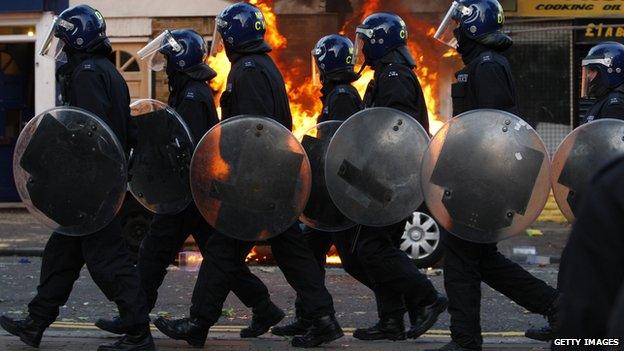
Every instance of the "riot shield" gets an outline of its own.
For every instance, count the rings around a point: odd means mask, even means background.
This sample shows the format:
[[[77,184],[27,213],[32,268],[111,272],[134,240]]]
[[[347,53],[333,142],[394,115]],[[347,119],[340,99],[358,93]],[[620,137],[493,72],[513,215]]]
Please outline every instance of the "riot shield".
[[[193,156],[191,164],[191,189],[196,205],[206,220],[215,228],[222,233],[236,239],[248,241],[266,240],[280,234],[296,222],[304,208],[310,192],[311,182],[311,170],[308,158],[303,148],[292,133],[273,120],[265,117],[245,115],[227,119],[213,127],[200,141]]]
[[[599,119],[581,126],[572,131],[559,145],[553,157],[552,164],[551,183],[557,204],[568,221],[573,222],[580,200],[583,196],[587,186],[593,175],[603,166],[610,161],[624,154],[624,121],[613,119]]]
[[[29,121],[19,136],[15,150],[13,163],[15,180],[18,192],[29,211],[41,222],[54,231],[71,236],[79,236],[91,234],[105,227],[114,217],[122,204],[126,190],[126,161],[123,149],[114,133],[104,122],[94,115],[84,110],[71,107],[57,107],[44,112]]]
[[[550,189],[548,177],[550,168],[549,158],[543,142],[531,126],[515,115],[497,110],[475,110],[467,112],[449,120],[433,138],[423,159],[422,170],[422,186],[427,206],[438,222],[451,233],[465,240],[480,243],[494,243],[519,233],[534,222],[545,205]]]
[[[325,169],[326,184],[331,198],[337,207],[343,214],[356,223],[369,226],[387,226],[398,222],[410,216],[413,211],[421,205],[423,198],[420,186],[420,166],[423,154],[430,138],[419,123],[410,116],[398,110],[387,108],[371,108],[356,113],[343,123],[332,138],[326,154]]]
[[[310,196],[300,219],[305,224],[310,227],[321,231],[330,232],[343,231],[356,225],[341,213],[331,199],[326,186],[325,177],[325,156],[331,139],[342,123],[342,121],[333,120],[320,123],[307,131],[302,140],[302,144],[310,161],[312,172],[312,186]]]
[[[128,174],[130,191],[140,204],[152,212],[160,214],[171,214],[181,212],[192,200],[189,181],[189,170],[191,158],[194,150],[194,144],[191,134],[182,118],[170,107],[160,101],[149,99],[135,101],[130,107],[133,123],[136,127],[137,143],[131,154]]]

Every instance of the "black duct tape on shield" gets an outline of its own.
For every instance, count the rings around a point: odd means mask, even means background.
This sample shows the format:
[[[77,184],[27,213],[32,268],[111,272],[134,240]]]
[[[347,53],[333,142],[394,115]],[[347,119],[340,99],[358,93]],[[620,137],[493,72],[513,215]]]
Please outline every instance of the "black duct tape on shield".
[[[135,117],[138,129],[138,140],[130,171],[133,190],[141,194],[148,204],[159,204],[170,203],[178,200],[190,191],[188,177],[191,145],[184,145],[189,143],[188,137],[182,134],[177,138],[180,146],[174,144],[176,128],[183,128],[173,124],[178,121],[170,116],[166,108]]]
[[[338,175],[349,184],[360,192],[364,194],[369,198],[379,203],[384,207],[394,198],[394,191],[373,177],[373,172],[367,170],[365,165],[363,170],[360,169],[347,160],[344,159],[338,171]],[[364,205],[363,201],[358,201],[363,205]],[[363,206],[368,208],[368,205]]]
[[[534,185],[544,160],[544,154],[537,150],[521,145],[509,147],[505,150],[498,150],[498,156],[505,155],[506,159],[500,158],[488,160],[477,150],[471,150],[465,145],[466,136],[460,137],[454,137],[455,130],[451,129],[448,134],[430,181],[435,184],[445,189],[444,196],[442,200],[452,219],[454,227],[460,227],[465,231],[486,233],[510,226],[516,214],[524,214],[529,203]],[[498,169],[486,171],[482,170],[484,164],[498,166]],[[516,158],[519,153],[522,157],[522,167],[518,169],[512,166],[519,162]],[[459,174],[473,179],[456,179]],[[475,141],[480,139],[481,135],[474,135]],[[472,144],[477,146],[481,144],[476,142]],[[457,132],[465,133],[464,129]]]
[[[71,226],[80,224],[95,218],[100,210],[101,204],[105,202],[109,194],[110,189],[105,186],[112,179],[116,179],[118,175],[115,171],[117,163],[100,152],[102,139],[97,137],[99,131],[88,125],[77,126],[71,131],[48,113],[42,119],[31,139],[20,161],[20,165],[31,176],[28,180],[27,187],[33,205],[51,219],[62,226]],[[89,189],[89,194],[83,194],[79,189]]]
[[[285,149],[276,147],[272,152],[265,154],[261,161],[256,157],[258,144],[247,138],[240,152],[233,160],[226,160],[234,167],[231,172],[231,180],[227,184],[215,181],[210,184],[209,196],[219,200],[221,204],[216,224],[217,230],[221,227],[218,223],[223,222],[229,227],[236,226],[232,218],[238,219],[237,223],[242,228],[248,227],[247,221],[252,224],[266,222],[262,218],[271,213],[285,210],[277,207],[283,206],[284,200],[294,198],[304,155]],[[269,193],[280,194],[280,198],[274,198],[266,197],[266,193],[261,191],[255,192],[250,189],[272,189]],[[280,164],[279,170],[266,166]],[[227,148],[227,145],[221,145],[221,148]]]
[[[323,142],[320,135],[316,138],[305,134],[302,140],[302,145],[308,154],[311,166],[312,174],[312,190],[304,211],[304,214],[309,216],[314,219],[324,223],[339,224],[344,221],[345,217],[339,210],[332,201],[326,186],[325,177],[324,157],[327,150],[328,144]]]
[[[590,179],[597,170],[591,167],[587,167],[587,160],[581,155],[575,157],[574,152],[581,152],[588,155],[598,155],[602,153],[601,150],[605,150],[606,146],[590,134],[582,130],[577,130],[577,135],[574,144],[558,179],[559,183],[569,188],[567,199],[569,205],[576,216],[579,202],[583,195],[583,191]]]

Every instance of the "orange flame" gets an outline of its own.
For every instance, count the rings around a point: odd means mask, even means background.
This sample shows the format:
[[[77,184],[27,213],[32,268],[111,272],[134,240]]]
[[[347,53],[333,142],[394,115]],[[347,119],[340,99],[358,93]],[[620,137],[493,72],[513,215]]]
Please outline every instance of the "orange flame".
[[[266,23],[266,41],[272,46],[273,50],[270,54],[283,75],[290,102],[290,107],[293,118],[293,132],[300,139],[307,130],[314,126],[322,108],[319,87],[314,85],[307,69],[311,63],[300,58],[288,61],[279,59],[284,49],[288,47],[288,41],[279,31],[277,17],[273,11],[273,0],[249,0],[263,12]],[[457,55],[454,50],[445,51],[443,47],[434,43],[432,37],[435,32],[435,27],[420,21],[406,11],[402,17],[407,23],[410,34],[408,45],[409,50],[417,62],[416,73],[420,81],[429,113],[430,131],[433,135],[441,127],[446,119],[440,113],[440,87],[439,83],[440,57],[449,58]],[[392,6],[384,9],[380,0],[365,1],[357,13],[346,21],[341,31],[344,34],[354,33],[353,27],[373,12],[388,10],[400,13],[401,5],[398,1],[384,1],[383,6]],[[211,86],[219,95],[226,87],[226,78],[230,68],[230,64],[224,52],[220,52],[217,56],[208,58],[208,64],[220,74],[211,82]],[[374,71],[366,69],[359,80],[353,84],[363,97],[368,83],[374,76]]]
[[[260,263],[266,260],[267,260],[267,256],[261,255],[258,251],[255,246],[254,246],[247,256],[245,260],[246,263]]]
[[[453,50],[447,50],[432,39],[435,29],[432,25],[421,21],[403,8],[400,1],[390,0],[383,1],[383,9],[381,0],[367,0],[355,14],[347,19],[340,33],[352,36],[355,26],[373,12],[388,10],[399,14],[406,21],[409,32],[408,47],[417,64],[416,72],[422,87],[429,114],[430,133],[435,134],[444,123],[446,116],[441,116],[440,91],[441,72],[448,73],[455,68],[452,64],[460,62],[441,62],[441,59],[457,58],[457,53]],[[266,23],[266,40],[273,49],[270,54],[283,75],[289,99],[293,120],[293,132],[300,139],[306,132],[315,125],[322,108],[319,86],[314,85],[307,69],[311,62],[300,58],[292,60],[282,60],[280,56],[288,45],[288,41],[279,31],[277,17],[273,11],[273,0],[248,0],[263,12]],[[211,86],[218,96],[226,89],[226,78],[231,66],[225,52],[219,52],[216,57],[208,58],[208,64],[220,74],[211,81]],[[369,82],[374,77],[374,72],[367,68],[354,84],[362,97]],[[267,257],[258,257],[255,249],[247,256],[247,261],[261,261]],[[339,262],[338,256],[333,252],[328,257],[328,261]]]
[[[254,5],[258,7],[261,11],[265,19],[266,25],[266,34],[265,39],[268,43],[274,50],[278,50],[283,49],[287,47],[287,39],[281,35],[277,27],[277,19],[275,14],[272,8],[272,0],[250,0],[249,3]]]

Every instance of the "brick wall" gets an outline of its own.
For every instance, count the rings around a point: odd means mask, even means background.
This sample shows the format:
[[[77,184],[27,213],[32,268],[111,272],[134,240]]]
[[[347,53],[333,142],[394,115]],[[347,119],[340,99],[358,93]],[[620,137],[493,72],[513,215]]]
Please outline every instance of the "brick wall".
[[[335,14],[302,14],[292,15],[288,15],[280,15],[278,18],[278,23],[281,34],[287,38],[288,42],[288,47],[284,49],[280,58],[284,62],[288,64],[298,60],[303,60],[301,67],[306,75],[311,75],[310,53],[317,41],[322,37],[326,35],[339,32],[338,16]]]

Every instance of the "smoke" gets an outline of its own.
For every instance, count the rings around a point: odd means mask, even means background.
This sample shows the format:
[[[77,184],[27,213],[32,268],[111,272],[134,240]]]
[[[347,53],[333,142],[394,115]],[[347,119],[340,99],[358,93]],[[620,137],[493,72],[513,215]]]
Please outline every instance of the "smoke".
[[[324,11],[324,6],[325,0],[274,0],[274,6],[275,12],[278,14],[292,13],[301,14],[311,14],[318,13]]]

